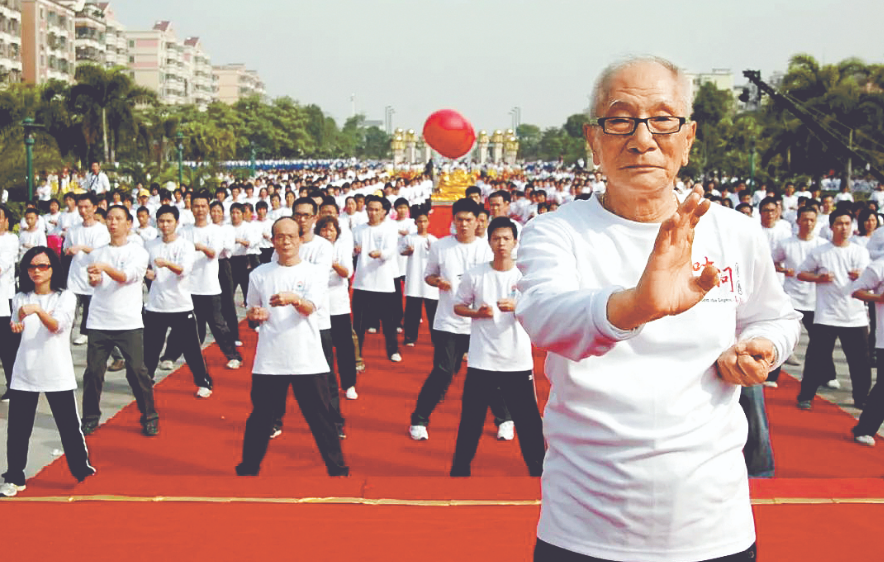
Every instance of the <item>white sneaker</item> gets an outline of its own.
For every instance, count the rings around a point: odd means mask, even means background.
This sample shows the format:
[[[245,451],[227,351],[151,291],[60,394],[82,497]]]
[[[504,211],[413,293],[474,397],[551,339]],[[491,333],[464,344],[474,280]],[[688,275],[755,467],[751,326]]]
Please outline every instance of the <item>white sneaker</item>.
[[[352,400],[356,400],[358,397],[355,387],[351,387],[346,390],[346,391],[345,395],[347,399]]]
[[[403,328],[399,327],[397,327],[397,332],[398,334],[402,334],[404,332]]]
[[[512,441],[515,435],[514,432],[514,421],[504,421],[498,428],[498,432],[497,436],[498,440],[508,441]]]
[[[196,393],[196,397],[205,399],[210,397],[212,394],[212,390],[208,388],[204,387],[199,387]]]
[[[871,447],[875,446],[875,438],[871,435],[858,435],[854,437],[855,442]]]
[[[377,333],[377,329],[375,328],[369,328],[368,327],[367,332],[371,334],[375,334]]]
[[[87,343],[89,338],[85,335],[80,335],[75,338],[74,337],[73,344],[76,345],[83,345]]]
[[[404,345],[407,347],[415,347],[415,343],[413,342],[409,342]]]
[[[26,490],[26,485],[19,486],[12,483],[5,483],[0,486],[0,496],[7,497],[12,497],[16,496],[18,492]]]
[[[274,439],[281,435],[282,433],[282,429],[280,428],[273,428],[270,435],[270,439]]]
[[[159,368],[162,370],[173,370],[174,368],[174,363],[170,360],[164,360],[159,364]]]
[[[242,341],[238,340],[235,341],[235,346],[238,347],[242,347],[243,345]]]
[[[401,362],[402,360],[402,358],[400,354],[399,353],[395,353],[390,356],[390,360],[394,362]]]
[[[840,382],[837,380],[831,380],[827,382],[825,386],[830,389],[840,389],[841,387]]]
[[[226,368],[229,369],[235,370],[240,368],[242,364],[241,360],[236,359],[232,359],[226,364]]]
[[[428,432],[426,426],[413,425],[409,427],[409,432],[412,439],[416,441],[424,440],[428,440]]]
[[[778,388],[778,383],[775,381],[766,381],[762,384],[766,387],[773,388]]]

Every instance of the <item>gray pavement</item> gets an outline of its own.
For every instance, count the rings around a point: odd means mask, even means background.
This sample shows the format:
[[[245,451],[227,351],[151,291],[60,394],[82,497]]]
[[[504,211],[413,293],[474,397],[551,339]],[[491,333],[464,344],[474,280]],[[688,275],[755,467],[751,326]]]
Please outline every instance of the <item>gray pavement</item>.
[[[41,396],[30,445],[26,476],[30,478],[62,454],[60,439],[45,398]],[[102,395],[102,423],[113,416],[125,406],[134,401],[123,371],[108,373]],[[837,390],[821,388],[818,395],[837,404],[846,412],[855,417],[859,417],[860,411],[853,407],[850,379],[848,373],[846,360],[839,345],[835,346],[835,363],[841,388]],[[71,347],[78,383],[77,399],[78,407],[82,404],[82,375],[85,368],[86,354],[86,345]],[[0,405],[0,465],[5,471],[6,461],[6,436],[8,403],[3,401]],[[800,378],[806,351],[807,336],[802,327],[802,335],[795,355],[803,364],[799,366],[785,365],[785,370],[794,376]],[[158,382],[171,372],[159,370],[155,373]],[[210,344],[214,341],[209,331],[205,346]],[[238,307],[238,314],[243,318],[244,310]],[[884,428],[878,433],[884,438]],[[237,303],[242,295],[237,293]],[[182,363],[183,359],[176,364],[176,368]],[[76,326],[74,332],[78,334]]]

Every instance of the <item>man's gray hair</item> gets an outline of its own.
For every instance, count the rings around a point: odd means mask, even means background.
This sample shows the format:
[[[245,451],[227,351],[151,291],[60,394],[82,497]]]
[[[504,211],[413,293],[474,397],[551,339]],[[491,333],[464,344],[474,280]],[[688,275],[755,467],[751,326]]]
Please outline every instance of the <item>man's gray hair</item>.
[[[690,119],[692,112],[692,84],[689,77],[677,66],[667,59],[651,55],[639,55],[626,58],[615,62],[605,68],[596,80],[590,102],[589,116],[592,120],[600,117],[598,109],[600,103],[608,98],[610,83],[614,76],[624,69],[637,64],[648,63],[655,63],[671,71],[679,87],[682,106],[685,112],[683,116]]]

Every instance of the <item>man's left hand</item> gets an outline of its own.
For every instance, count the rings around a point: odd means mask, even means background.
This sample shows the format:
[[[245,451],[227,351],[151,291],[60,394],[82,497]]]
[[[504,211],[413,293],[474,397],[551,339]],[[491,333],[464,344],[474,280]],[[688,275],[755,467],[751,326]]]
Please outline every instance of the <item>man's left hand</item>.
[[[771,367],[775,360],[776,352],[772,342],[764,338],[757,337],[746,341],[738,342],[721,354],[716,363],[719,377],[726,382],[742,386],[752,386],[762,383],[766,380]]]

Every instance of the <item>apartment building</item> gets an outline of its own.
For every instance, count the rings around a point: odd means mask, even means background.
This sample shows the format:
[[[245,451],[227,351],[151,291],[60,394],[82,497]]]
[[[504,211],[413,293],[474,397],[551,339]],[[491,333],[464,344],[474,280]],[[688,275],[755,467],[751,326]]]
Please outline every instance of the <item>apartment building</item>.
[[[21,44],[21,0],[0,0],[0,82],[20,82],[22,75]]]
[[[158,21],[150,31],[127,31],[126,36],[128,43],[128,64],[130,73],[137,84],[152,89],[157,92],[160,101],[165,104],[176,105],[191,103],[192,89],[191,78],[185,65],[185,46],[176,36],[171,21]]]
[[[190,37],[184,40],[184,49],[183,58],[185,71],[190,78],[190,102],[202,109],[214,100],[214,76],[210,58],[203,50],[199,37]]]
[[[231,105],[242,98],[258,95],[263,98],[266,94],[264,84],[256,71],[247,69],[244,64],[229,64],[212,67],[215,77],[215,99]]]
[[[118,21],[110,3],[104,2],[95,4],[101,12],[106,26],[105,35],[105,64],[107,68],[120,67],[128,67],[129,63],[129,50],[125,27]]]
[[[21,0],[22,10],[22,75],[25,82],[40,84],[52,79],[57,79],[72,82],[76,65],[75,46],[75,11],[53,0]]]
[[[94,3],[86,3],[82,0],[61,2],[75,11],[75,52],[77,65],[86,63],[104,66],[106,58],[106,24],[103,11]]]

